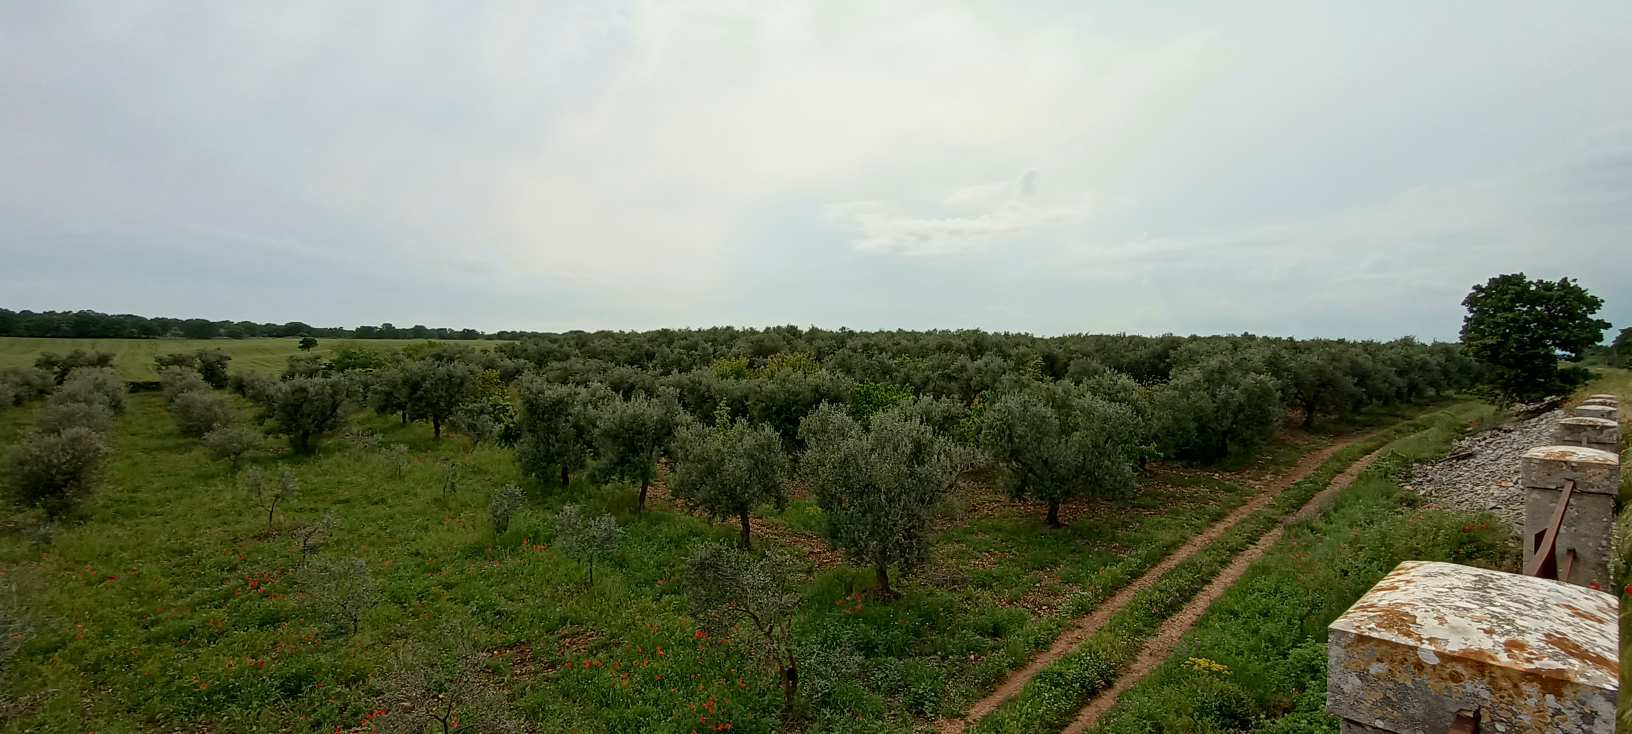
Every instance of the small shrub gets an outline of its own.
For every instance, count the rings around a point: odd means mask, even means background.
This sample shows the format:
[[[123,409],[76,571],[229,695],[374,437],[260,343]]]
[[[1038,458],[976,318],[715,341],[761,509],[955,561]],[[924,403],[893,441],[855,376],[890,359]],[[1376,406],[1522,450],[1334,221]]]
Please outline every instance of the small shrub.
[[[237,471],[244,457],[261,450],[265,444],[265,435],[259,430],[249,425],[228,423],[206,433],[203,437],[203,443],[210,456],[215,459],[227,461],[232,471]]]
[[[578,504],[568,504],[563,506],[557,518],[556,546],[565,555],[585,565],[587,572],[587,584],[593,586],[595,563],[615,552],[623,534],[613,517],[607,513],[592,517],[585,514]]]
[[[172,413],[178,429],[183,435],[191,437],[201,437],[218,428],[231,424],[238,417],[228,398],[222,394],[206,388],[183,393],[176,397],[171,407]]]
[[[200,390],[207,390],[209,386],[194,368],[184,366],[166,366],[159,371],[159,378],[161,393],[167,403],[173,403],[178,397],[184,393]]]
[[[24,611],[18,600],[15,585],[0,586],[0,680],[8,672],[10,660],[28,638],[32,630]]]
[[[69,428],[82,427],[106,436],[112,428],[114,416],[107,408],[97,403],[71,402],[53,402],[40,409],[35,418],[34,430],[43,434],[57,433]]]
[[[245,374],[240,373],[231,375],[228,382],[228,390],[260,405],[266,405],[270,403],[279,381],[270,377],[256,373]]]
[[[285,469],[280,471],[276,480],[269,480],[257,471],[246,472],[241,481],[252,504],[259,509],[266,511],[268,532],[273,531],[275,514],[279,505],[293,498],[298,493],[298,479],[289,471]]]
[[[40,506],[53,518],[63,515],[81,500],[93,484],[109,450],[102,436],[86,427],[70,427],[55,433],[30,433],[6,453],[5,462],[8,484],[15,500],[26,506]]]
[[[360,558],[353,557],[342,559],[332,559],[312,564],[307,587],[308,596],[318,609],[336,623],[354,634],[359,630],[361,617],[380,600],[380,593],[365,561]]]
[[[0,372],[0,382],[10,386],[13,390],[12,401],[13,405],[20,405],[29,400],[49,394],[56,384],[51,373],[37,368],[9,368]]]
[[[482,652],[475,643],[473,631],[456,624],[447,624],[428,641],[410,637],[399,647],[383,677],[384,703],[380,708],[387,713],[375,721],[389,731],[408,732],[469,730],[495,734],[507,734],[526,730],[508,706],[503,696],[487,684]]]
[[[0,381],[0,414],[15,406],[19,401],[17,388],[9,382]]]
[[[298,532],[300,563],[303,568],[310,560],[332,536],[337,526],[337,517],[331,512],[327,512],[319,519],[302,527]]]
[[[460,479],[461,471],[459,465],[450,463],[446,468],[443,478],[442,487],[442,495],[444,499],[448,499],[457,492]]]
[[[75,349],[65,356],[49,352],[43,353],[35,360],[35,367],[53,375],[53,381],[59,385],[65,382],[74,370],[82,368],[107,368],[112,366],[113,354]]]
[[[51,397],[52,402],[79,402],[99,404],[114,413],[122,413],[125,409],[128,390],[127,384],[119,374],[111,368],[99,367],[88,367],[74,370]]]
[[[388,465],[392,468],[394,477],[398,479],[403,478],[409,459],[409,448],[406,444],[397,443],[382,447],[381,453]]]
[[[496,535],[506,533],[513,515],[524,506],[525,494],[521,487],[513,484],[508,484],[495,491],[489,506],[489,514]]]
[[[735,630],[747,628],[757,644],[752,648],[775,667],[784,693],[783,718],[792,719],[797,701],[799,680],[795,635],[795,623],[802,599],[798,589],[806,574],[802,568],[786,555],[776,552],[761,555],[719,544],[705,544],[693,549],[685,565],[685,584],[693,616],[716,632],[736,635]]]

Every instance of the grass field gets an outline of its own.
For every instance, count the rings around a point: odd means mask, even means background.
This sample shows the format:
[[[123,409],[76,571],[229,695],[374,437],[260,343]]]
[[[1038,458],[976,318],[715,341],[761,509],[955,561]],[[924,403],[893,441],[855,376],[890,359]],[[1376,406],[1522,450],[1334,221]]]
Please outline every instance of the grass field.
[[[153,358],[158,355],[209,348],[222,350],[232,357],[230,370],[274,374],[282,373],[289,357],[300,353],[297,338],[214,339],[204,340],[182,339],[84,339],[0,337],[0,368],[31,366],[42,352],[66,353],[76,349],[114,354],[114,365],[127,380],[145,381],[158,379]],[[312,354],[325,355],[344,345],[366,348],[387,349],[425,341],[420,340],[363,339],[321,339]],[[485,340],[465,343],[488,348],[498,342]]]
[[[633,487],[576,482],[567,489],[523,481],[508,449],[471,447],[460,438],[432,441],[429,427],[358,413],[350,425],[409,447],[402,460],[359,443],[332,438],[313,458],[278,452],[255,461],[262,470],[289,469],[301,484],[298,496],[279,509],[272,530],[224,466],[208,461],[197,441],[180,436],[157,393],[137,393],[114,431],[116,453],[104,482],[75,522],[43,531],[30,513],[0,522],[0,578],[19,587],[32,629],[0,696],[0,732],[91,730],[112,732],[202,728],[224,731],[322,731],[363,726],[371,713],[389,707],[377,675],[409,641],[439,639],[451,623],[483,651],[481,681],[540,731],[689,731],[728,724],[736,731],[776,731],[780,692],[751,649],[737,641],[701,637],[675,581],[684,553],[699,540],[729,540],[734,532],[662,502],[637,517]],[[1071,504],[1065,531],[1044,530],[1040,508],[1009,503],[984,486],[967,487],[939,523],[931,566],[902,582],[903,598],[884,604],[863,596],[871,575],[811,551],[820,511],[803,501],[781,514],[759,512],[768,533],[759,542],[783,545],[811,564],[800,618],[802,727],[811,732],[908,732],[958,710],[1051,640],[1065,622],[1091,608],[1196,532],[1243,502],[1254,479],[1332,440],[1330,435],[1292,433],[1284,446],[1236,473],[1161,468],[1129,501]],[[295,531],[332,511],[340,528],[318,557],[364,559],[382,598],[363,613],[355,634],[316,604],[317,581],[302,570]],[[555,552],[554,512],[568,500],[613,513],[628,532],[622,547],[587,586],[580,565]],[[528,504],[506,532],[494,534],[486,516],[490,492],[509,481],[527,488]],[[28,424],[37,404],[0,414],[0,440],[9,441]],[[460,467],[460,488],[444,498],[444,476],[451,466]]]

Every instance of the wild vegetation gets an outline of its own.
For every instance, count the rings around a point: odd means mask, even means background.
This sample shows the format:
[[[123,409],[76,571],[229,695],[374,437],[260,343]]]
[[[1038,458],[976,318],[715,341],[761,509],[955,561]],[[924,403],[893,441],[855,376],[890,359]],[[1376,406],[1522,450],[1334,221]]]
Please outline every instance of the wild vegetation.
[[[1233,558],[1363,454],[1387,443],[1400,456],[1368,474],[1329,519],[1295,527],[1254,574],[1311,600],[1282,609],[1244,590],[1220,601],[1262,616],[1268,663],[1195,641],[1190,666],[1146,681],[1154,701],[1188,696],[1175,715],[1227,729],[1317,713],[1287,702],[1312,686],[1307,640],[1275,630],[1307,630],[1401,553],[1502,563],[1500,532],[1478,518],[1416,513],[1389,478],[1399,462],[1434,451],[1487,410],[1460,396],[1493,370],[1450,344],[1230,337],[1036,336],[974,332],[857,332],[784,328],[547,334],[515,342],[358,346],[310,329],[280,369],[240,369],[230,342],[151,355],[153,380],[123,378],[106,352],[61,350],[3,372],[6,495],[19,512],[0,529],[0,564],[19,601],[0,594],[0,621],[9,631],[0,731],[217,727],[226,730],[726,731],[907,732],[959,714],[1081,617],[1238,506],[1242,518],[1142,589],[1101,628],[978,726],[991,732],[1056,729],[1156,628]],[[1334,534],[1373,529],[1342,583],[1328,590],[1287,576],[1309,561],[1280,549],[1295,542],[1335,560]],[[1332,458],[1265,502],[1253,488],[1328,445]],[[1256,672],[1224,687],[1219,667]],[[1215,693],[1235,708],[1203,706]]]

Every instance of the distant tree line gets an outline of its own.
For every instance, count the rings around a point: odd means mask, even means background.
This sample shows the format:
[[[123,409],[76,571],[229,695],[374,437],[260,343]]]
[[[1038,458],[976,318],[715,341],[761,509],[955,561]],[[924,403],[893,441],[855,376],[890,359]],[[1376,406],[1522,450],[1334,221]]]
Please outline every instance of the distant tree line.
[[[421,325],[398,327],[389,323],[351,328],[314,326],[298,321],[279,324],[194,318],[186,319],[103,313],[89,310],[69,311],[16,311],[0,308],[0,336],[47,338],[139,338],[181,337],[194,339],[276,337],[325,337],[330,338],[467,340],[516,338],[520,332],[488,334],[475,329],[432,328]]]

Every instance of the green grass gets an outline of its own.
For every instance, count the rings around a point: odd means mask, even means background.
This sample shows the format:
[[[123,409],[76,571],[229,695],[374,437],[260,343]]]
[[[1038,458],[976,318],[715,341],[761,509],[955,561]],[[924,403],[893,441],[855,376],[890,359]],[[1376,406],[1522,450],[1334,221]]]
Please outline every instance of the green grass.
[[[1064,726],[1094,693],[1108,686],[1167,617],[1178,611],[1239,553],[1326,486],[1339,473],[1365,455],[1384,446],[1395,452],[1410,454],[1454,437],[1467,423],[1488,419],[1490,408],[1474,403],[1463,403],[1404,424],[1334,454],[1315,473],[1282,492],[1271,505],[1248,516],[1212,544],[1172,569],[1150,588],[1135,596],[1131,603],[1073,651],[1038,674],[1018,695],[1006,702],[973,729],[978,732],[1054,732]]]
[[[0,686],[0,732],[83,730],[114,732],[207,728],[229,731],[326,731],[355,726],[382,701],[373,674],[403,641],[430,637],[448,620],[461,620],[488,657],[484,683],[503,692],[517,711],[546,730],[689,732],[702,714],[746,732],[775,731],[781,694],[749,645],[699,642],[674,579],[687,548],[704,539],[732,540],[734,527],[663,509],[634,516],[634,488],[576,482],[569,490],[523,481],[508,450],[431,439],[429,427],[358,413],[350,424],[411,448],[403,475],[383,456],[331,438],[313,458],[279,453],[254,460],[262,470],[290,469],[301,481],[301,493],[280,511],[275,532],[195,441],[180,437],[157,394],[137,393],[114,433],[116,452],[104,482],[76,519],[42,542],[31,514],[0,521],[0,579],[19,585],[35,630]],[[809,579],[800,620],[803,715],[809,732],[909,732],[929,719],[958,711],[1052,639],[1069,619],[1086,612],[1192,535],[1246,500],[1246,489],[1204,475],[1148,485],[1136,498],[1097,505],[1060,532],[1046,530],[1039,516],[952,517],[936,537],[933,563],[902,582],[903,598],[884,605],[859,595],[871,586],[870,572],[845,567],[822,570]],[[352,635],[324,618],[308,598],[292,530],[326,512],[336,513],[342,529],[322,553],[365,558],[385,596]],[[553,513],[568,500],[611,511],[628,530],[626,544],[586,588],[581,567],[553,551]],[[500,537],[488,529],[487,492],[507,482],[520,482],[529,492],[529,506]],[[820,511],[806,501],[771,519],[807,533],[821,530]],[[0,443],[15,440],[38,403],[0,414]],[[460,465],[463,489],[447,500],[440,495],[445,465]]]
[[[31,366],[42,352],[66,353],[76,349],[114,354],[114,367],[129,381],[148,381],[158,379],[153,357],[163,354],[193,351],[202,348],[220,349],[232,357],[229,369],[266,374],[279,374],[286,367],[288,357],[300,354],[297,338],[214,339],[204,340],[168,338],[164,339],[89,339],[0,337],[0,369]],[[351,339],[320,339],[319,344],[311,353],[325,356],[344,345],[381,349],[387,349],[423,342],[423,340]],[[488,348],[497,342],[485,340],[465,343]]]

